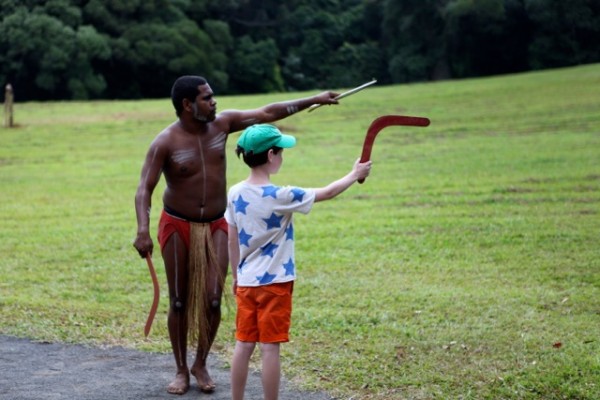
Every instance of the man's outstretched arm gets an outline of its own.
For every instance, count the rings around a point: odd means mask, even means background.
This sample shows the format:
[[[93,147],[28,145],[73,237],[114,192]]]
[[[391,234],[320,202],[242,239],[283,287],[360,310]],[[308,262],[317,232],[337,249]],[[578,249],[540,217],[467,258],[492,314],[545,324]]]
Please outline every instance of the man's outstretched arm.
[[[226,110],[220,113],[219,117],[229,120],[229,133],[240,131],[251,125],[259,123],[268,123],[280,120],[306,109],[315,104],[329,105],[332,104],[339,104],[335,97],[339,94],[329,91],[313,96],[293,100],[278,102],[269,104],[254,110]]]

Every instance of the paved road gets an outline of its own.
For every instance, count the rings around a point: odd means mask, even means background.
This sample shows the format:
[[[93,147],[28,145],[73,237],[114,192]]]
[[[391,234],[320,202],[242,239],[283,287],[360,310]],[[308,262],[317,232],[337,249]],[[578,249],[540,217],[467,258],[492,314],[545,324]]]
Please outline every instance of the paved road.
[[[158,399],[183,400],[187,399],[230,400],[229,372],[213,354],[209,355],[209,366],[212,377],[219,386],[213,394],[203,394],[193,385],[188,393],[182,396],[168,394],[165,388],[174,375],[173,359],[170,354],[149,353],[117,347],[103,348],[55,343],[42,343],[0,335],[0,400],[44,400],[67,399],[90,400],[153,400]],[[285,380],[282,384],[280,400],[332,400],[326,393],[301,392],[293,390]],[[246,400],[262,399],[262,390],[259,373],[254,373],[249,376]]]

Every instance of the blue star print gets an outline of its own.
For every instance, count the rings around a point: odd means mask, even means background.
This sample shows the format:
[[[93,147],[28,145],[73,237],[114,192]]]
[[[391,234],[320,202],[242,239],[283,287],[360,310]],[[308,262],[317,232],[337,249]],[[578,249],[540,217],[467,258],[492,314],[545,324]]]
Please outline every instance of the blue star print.
[[[247,234],[243,228],[239,233],[239,241],[240,245],[244,245],[248,247],[249,247],[249,241],[252,237],[253,235]]]
[[[243,269],[246,263],[246,259],[244,258],[240,263],[238,266],[238,273],[242,273],[242,269]]]
[[[260,284],[266,284],[270,283],[275,279],[276,275],[274,274],[269,274],[268,272],[264,272],[266,273],[262,276],[256,276],[256,277]]]
[[[286,234],[286,240],[294,240],[294,233],[293,226],[291,223],[286,230],[285,232]]]
[[[262,197],[268,197],[270,196],[274,198],[275,200],[277,197],[277,192],[280,188],[276,186],[270,185],[272,186],[266,186],[262,187],[263,191]]]
[[[262,253],[261,255],[264,256],[268,256],[273,257],[274,253],[279,246],[280,245],[275,244],[272,242],[269,243],[263,247],[261,247]]]
[[[303,197],[306,192],[303,190],[299,188],[293,188],[291,191],[293,197],[292,201],[296,201],[301,202],[303,199]]]
[[[243,214],[246,214],[246,208],[249,204],[249,202],[244,201],[244,200],[241,195],[240,195],[236,201],[234,201],[235,212],[239,212]]]
[[[267,230],[274,228],[278,228],[281,227],[281,221],[283,217],[284,216],[278,216],[274,213],[272,213],[270,217],[262,220],[267,224]]]
[[[291,257],[288,262],[282,265],[284,267],[286,272],[285,273],[286,276],[291,275],[293,276],[295,273],[295,265],[292,259]]]

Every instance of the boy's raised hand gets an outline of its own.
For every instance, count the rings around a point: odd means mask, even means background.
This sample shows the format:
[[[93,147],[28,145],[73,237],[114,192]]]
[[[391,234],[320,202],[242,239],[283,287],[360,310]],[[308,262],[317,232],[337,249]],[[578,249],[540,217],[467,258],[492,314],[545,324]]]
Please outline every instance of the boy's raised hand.
[[[353,172],[356,176],[357,181],[358,180],[363,180],[367,177],[369,176],[372,165],[372,161],[367,161],[363,163],[360,162],[360,158],[356,160],[356,161],[353,168]]]

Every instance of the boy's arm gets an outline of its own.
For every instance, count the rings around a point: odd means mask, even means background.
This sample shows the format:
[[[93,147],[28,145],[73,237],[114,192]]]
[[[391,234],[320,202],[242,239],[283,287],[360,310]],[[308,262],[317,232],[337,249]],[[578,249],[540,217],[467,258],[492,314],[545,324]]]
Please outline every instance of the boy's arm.
[[[233,282],[232,286],[233,294],[236,295],[237,283],[237,268],[239,264],[240,259],[239,246],[239,241],[237,229],[234,225],[228,225],[228,249],[232,275]]]
[[[372,162],[368,161],[364,163],[360,163],[357,159],[351,172],[339,179],[322,188],[315,189],[315,202],[317,202],[332,199],[344,191],[357,181],[366,178],[370,172]]]

